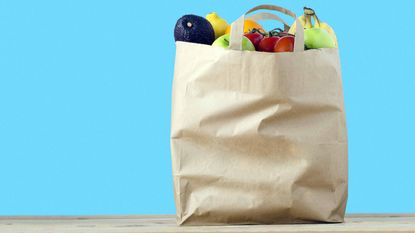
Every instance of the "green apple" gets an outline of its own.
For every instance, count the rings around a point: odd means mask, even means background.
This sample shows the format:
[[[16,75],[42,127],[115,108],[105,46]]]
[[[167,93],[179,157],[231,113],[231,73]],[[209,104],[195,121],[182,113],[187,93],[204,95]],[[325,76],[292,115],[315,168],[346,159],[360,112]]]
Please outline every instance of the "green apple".
[[[225,48],[229,48],[230,34],[225,34],[216,39],[213,43],[212,46],[220,47]],[[242,50],[256,51],[255,50],[255,48],[253,44],[249,39],[244,36],[243,35],[242,46]]]
[[[327,48],[334,48],[335,44],[332,38],[328,32],[322,29],[318,28],[309,28],[311,29],[306,29],[304,32],[304,43],[306,47],[310,49]]]

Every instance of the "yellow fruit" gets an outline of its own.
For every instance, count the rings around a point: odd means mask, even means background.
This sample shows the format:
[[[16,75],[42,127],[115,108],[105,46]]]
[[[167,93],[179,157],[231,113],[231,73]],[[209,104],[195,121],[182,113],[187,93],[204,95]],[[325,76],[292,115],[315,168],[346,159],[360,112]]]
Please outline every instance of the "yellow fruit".
[[[313,9],[306,7],[303,8],[304,13],[303,15],[297,18],[300,22],[302,25],[304,29],[309,29],[313,27],[311,19],[311,17],[315,15],[315,11]],[[296,19],[290,28],[291,29],[287,32],[294,35],[296,31]]]
[[[338,47],[338,43],[336,35],[332,27],[328,24],[324,22],[320,22],[317,16],[316,15],[314,16],[315,22],[316,22],[314,27],[323,29],[327,31],[330,35],[332,38],[336,48]]]
[[[334,31],[331,27],[331,26],[324,22],[321,22],[318,18],[314,10],[310,8],[304,7],[304,14],[301,16],[297,18],[305,29],[318,28],[325,30],[329,34],[332,39],[334,43],[334,47],[338,48],[338,44],[336,35]],[[290,28],[291,29],[287,32],[291,34],[295,34],[297,25],[296,26],[296,21],[295,21]],[[312,23],[312,18],[314,18],[314,26]]]
[[[206,19],[210,22],[214,30],[215,35],[215,39],[225,34],[225,32],[228,26],[228,23],[215,12],[209,13],[211,14],[206,15]]]
[[[312,27],[311,16],[309,15],[303,15],[297,18],[300,22],[304,28],[305,29],[313,28]],[[296,31],[296,21],[294,21],[294,22],[291,26],[288,32],[289,33],[295,35]]]
[[[262,26],[255,21],[250,19],[246,19],[244,22],[244,33],[248,33],[249,32],[253,29],[257,29],[261,31],[265,31]],[[228,26],[225,32],[225,34],[231,33],[230,32],[232,27]]]

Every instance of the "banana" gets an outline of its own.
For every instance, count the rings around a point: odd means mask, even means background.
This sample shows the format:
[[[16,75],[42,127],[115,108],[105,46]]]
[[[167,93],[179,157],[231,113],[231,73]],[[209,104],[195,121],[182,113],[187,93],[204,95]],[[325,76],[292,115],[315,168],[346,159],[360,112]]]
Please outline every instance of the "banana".
[[[318,15],[314,15],[314,20],[315,24],[314,27],[323,29],[324,30],[325,30],[329,33],[333,40],[336,48],[338,47],[338,43],[336,35],[332,27],[328,24],[324,22],[320,22],[320,21],[317,16]]]
[[[305,29],[312,28],[311,17],[310,15],[303,15],[297,18],[300,22],[304,28]],[[289,33],[294,35],[296,31],[296,21],[294,21],[294,22],[291,26],[288,32]]]
[[[336,48],[338,47],[338,43],[336,35],[332,27],[328,24],[324,22],[320,22],[314,10],[310,8],[304,7],[304,14],[301,16],[297,18],[300,22],[303,25],[304,29],[315,28],[320,28],[328,32],[332,38],[334,42]],[[288,33],[293,34],[295,34],[296,30],[296,21],[295,21],[290,28],[288,32]],[[315,18],[314,19],[314,26],[312,23],[312,19],[311,17]]]

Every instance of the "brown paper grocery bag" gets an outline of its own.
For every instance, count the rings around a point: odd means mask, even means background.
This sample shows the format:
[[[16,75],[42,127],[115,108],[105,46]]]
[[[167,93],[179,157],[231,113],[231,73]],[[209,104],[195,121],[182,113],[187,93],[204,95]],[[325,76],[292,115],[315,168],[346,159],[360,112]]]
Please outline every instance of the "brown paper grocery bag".
[[[233,23],[231,34],[231,50],[193,43],[177,42],[172,98],[171,147],[177,220],[180,225],[261,224],[284,223],[296,223],[316,221],[331,222],[343,222],[347,197],[347,136],[338,49],[317,49],[304,51],[303,28],[297,27],[295,51],[291,53],[268,53],[252,51],[241,51],[243,16]],[[251,10],[266,9],[281,11],[295,18],[293,13],[279,7],[264,5]]]

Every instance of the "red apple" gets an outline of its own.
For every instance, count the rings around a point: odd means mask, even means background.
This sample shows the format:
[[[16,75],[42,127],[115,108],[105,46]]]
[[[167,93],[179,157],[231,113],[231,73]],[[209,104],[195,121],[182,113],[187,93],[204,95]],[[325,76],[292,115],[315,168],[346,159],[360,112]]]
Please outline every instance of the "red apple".
[[[274,52],[274,49],[275,45],[280,38],[281,37],[276,36],[272,36],[270,37],[264,37],[260,42],[258,46],[258,50],[260,51],[267,52]]]
[[[260,42],[264,37],[261,33],[257,32],[252,32],[245,34],[245,38],[246,36],[254,45],[256,49],[257,51],[259,47],[258,47]]]

